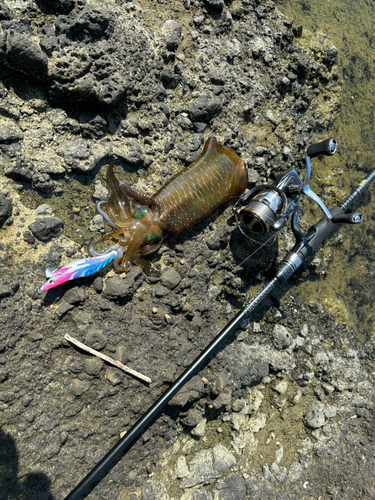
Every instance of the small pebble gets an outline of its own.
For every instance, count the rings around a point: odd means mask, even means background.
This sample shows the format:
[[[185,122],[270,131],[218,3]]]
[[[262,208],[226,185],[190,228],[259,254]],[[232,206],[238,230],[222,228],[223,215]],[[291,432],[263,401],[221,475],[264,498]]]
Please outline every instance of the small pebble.
[[[157,308],[154,307],[152,310],[152,313],[155,314],[158,312]]]

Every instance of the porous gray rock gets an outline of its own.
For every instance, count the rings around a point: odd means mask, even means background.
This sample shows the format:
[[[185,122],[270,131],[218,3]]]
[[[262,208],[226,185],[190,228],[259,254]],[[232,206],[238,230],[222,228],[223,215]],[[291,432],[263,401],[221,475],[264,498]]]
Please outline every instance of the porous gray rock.
[[[223,480],[218,481],[215,489],[218,493],[215,492],[215,499],[220,500],[246,500],[246,485],[244,480],[242,476],[237,473],[233,473]]]
[[[188,491],[181,497],[181,500],[212,500],[212,496],[210,492],[209,492],[204,489],[196,489],[198,490]]]
[[[162,35],[168,49],[172,51],[176,50],[181,39],[182,29],[181,25],[177,22],[173,20],[168,20],[163,24],[162,31]]]
[[[215,444],[209,449],[198,452],[189,463],[189,476],[182,481],[180,485],[181,488],[190,488],[197,485],[206,483],[218,478],[237,463],[234,456],[229,452],[227,448],[220,444]]]
[[[273,8],[273,2],[252,0],[184,2],[186,12],[167,2],[91,2],[66,0],[6,1],[6,5],[23,5],[9,14],[16,19],[0,23],[5,35],[0,37],[0,56],[4,79],[0,86],[0,114],[12,119],[22,132],[1,144],[4,170],[12,177],[41,190],[60,182],[64,189],[64,196],[47,198],[55,210],[80,192],[81,219],[87,243],[94,178],[104,178],[104,162],[116,160],[125,163],[120,178],[132,185],[139,180],[142,191],[154,194],[163,181],[200,153],[204,139],[213,134],[245,160],[255,184],[264,183],[295,163],[317,126],[322,131],[331,119],[338,101],[336,75],[329,73],[327,38],[305,36],[302,45],[292,39],[297,30]],[[78,467],[89,469],[104,439],[110,447],[168,387],[234,313],[226,302],[236,308],[244,298],[242,288],[270,266],[270,252],[259,252],[248,268],[238,272],[239,254],[228,203],[196,227],[165,241],[163,264],[180,275],[166,283],[155,278],[147,278],[135,265],[127,275],[115,275],[115,286],[110,290],[112,276],[104,271],[106,296],[101,276],[96,277],[94,287],[101,295],[79,283],[70,282],[45,294],[37,294],[45,268],[53,262],[58,265],[65,250],[52,249],[36,263],[32,248],[24,257],[13,251],[7,232],[21,241],[29,221],[16,213],[13,227],[1,229],[1,279],[4,292],[0,325],[0,378],[2,390],[16,394],[12,401],[1,404],[2,420],[17,448],[22,450],[22,471],[31,470],[36,462],[43,472],[53,468],[48,491],[34,493],[59,498],[75,485],[74,474]],[[305,299],[282,300],[283,324],[288,327],[292,320],[309,324],[307,348],[276,350],[268,342],[269,325],[258,310],[259,328],[240,336],[243,347],[227,345],[175,398],[163,416],[157,420],[135,451],[123,457],[126,477],[118,467],[112,471],[110,484],[104,479],[97,487],[99,496],[134,500],[168,500],[172,495],[183,500],[212,500],[242,497],[242,478],[230,472],[178,493],[179,483],[193,476],[188,467],[191,457],[218,441],[239,459],[237,474],[250,475],[246,482],[248,496],[260,499],[288,495],[281,463],[270,466],[275,472],[266,483],[252,472],[252,456],[258,464],[276,456],[263,453],[272,412],[284,417],[282,427],[294,437],[282,441],[286,455],[296,450],[304,436],[293,433],[293,419],[288,418],[284,398],[270,390],[280,380],[288,380],[293,388],[302,369],[317,374],[296,405],[310,404],[313,391],[343,406],[348,401],[345,387],[356,387],[362,372],[353,359],[335,360],[348,337],[331,333],[333,312],[323,321],[310,310],[304,310]],[[75,351],[61,339],[68,323],[75,322],[78,337],[98,330],[108,337],[108,354],[148,374],[156,382],[148,387],[98,360]],[[27,34],[48,58],[49,72],[42,81],[10,71],[4,62],[8,29]],[[186,38],[173,52],[161,38],[163,22],[176,14]],[[327,363],[313,363],[317,346],[311,346],[311,367],[306,366],[311,341],[324,331],[334,354]],[[205,416],[195,427],[187,426],[182,436],[178,412],[198,409],[210,419],[205,433]],[[34,282],[29,301],[22,287],[14,295],[10,284],[13,273]],[[59,447],[48,447],[45,455],[40,445],[50,438],[64,443],[62,451],[69,460],[54,459]],[[15,185],[28,206],[36,200],[30,188],[5,179],[8,188]],[[82,303],[66,291],[76,285],[86,293]],[[178,479],[173,475],[177,454],[185,460]],[[329,380],[330,396],[319,393],[320,380]],[[277,126],[264,118],[268,108],[279,122]],[[303,483],[297,483],[291,492],[298,497]],[[309,456],[299,455],[304,473]],[[54,317],[57,302],[59,317],[68,316],[66,323]],[[63,257],[75,260],[80,257],[72,251]],[[306,453],[323,453],[323,448],[314,447]],[[194,414],[187,414],[186,423],[194,424]],[[75,364],[64,363],[74,351]],[[63,238],[60,243],[67,249],[73,247]],[[259,441],[253,434],[263,427]],[[222,474],[212,464],[211,473]],[[361,414],[366,408],[358,407],[354,410]],[[305,51],[308,61],[298,56]],[[30,405],[28,415],[22,405]],[[298,416],[302,410],[290,408]]]
[[[118,150],[114,150],[113,155],[119,158],[126,163],[133,165],[137,165],[141,164],[144,158],[142,148],[138,140],[134,138],[125,138],[121,144],[121,151]]]
[[[50,205],[46,204],[40,204],[35,210],[35,214],[39,216],[51,216],[53,215],[53,211]]]
[[[315,400],[310,406],[307,413],[304,418],[305,425],[312,429],[316,429],[321,427],[325,424],[328,419],[333,418],[336,414],[336,409],[331,405],[326,405],[319,401]]]
[[[3,119],[0,124],[0,144],[8,144],[21,141],[23,139],[24,135],[22,131],[19,127],[13,120],[7,119]]]
[[[206,429],[207,418],[202,418],[200,421],[190,432],[191,435],[196,438],[201,438],[204,436]]]
[[[89,144],[85,139],[80,139],[72,141],[67,141],[61,144],[59,149],[60,153],[64,158],[67,170],[72,170],[80,172],[89,172],[95,167],[96,163],[96,159],[94,153]]]
[[[280,350],[285,349],[292,345],[293,341],[293,338],[289,331],[282,325],[275,325],[273,332],[273,338],[275,347]]]
[[[96,214],[91,220],[89,225],[89,229],[90,231],[95,233],[99,233],[99,234],[104,231],[104,219],[102,215],[100,214]]]

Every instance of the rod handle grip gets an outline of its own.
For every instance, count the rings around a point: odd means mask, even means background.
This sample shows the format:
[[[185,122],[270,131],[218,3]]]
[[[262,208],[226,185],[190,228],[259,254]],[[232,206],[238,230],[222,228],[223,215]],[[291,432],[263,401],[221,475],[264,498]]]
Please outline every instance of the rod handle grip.
[[[333,138],[329,138],[321,142],[313,144],[308,147],[306,151],[308,156],[311,158],[314,158],[318,156],[332,156],[336,152],[337,146],[337,141]]]

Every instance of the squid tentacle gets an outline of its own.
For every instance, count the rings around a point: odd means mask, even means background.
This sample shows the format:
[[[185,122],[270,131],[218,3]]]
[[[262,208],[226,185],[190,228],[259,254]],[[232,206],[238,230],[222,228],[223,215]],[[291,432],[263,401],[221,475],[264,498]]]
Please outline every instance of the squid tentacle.
[[[153,198],[146,194],[140,193],[131,188],[128,184],[120,180],[119,185],[129,197],[137,201],[149,206],[154,204],[155,203],[153,199]]]
[[[107,249],[103,252],[99,253],[95,251],[93,247],[94,239],[93,237],[88,244],[87,247],[87,249],[90,255],[94,257],[100,257],[111,252],[118,249],[119,247],[118,243],[116,243],[112,246]]]
[[[107,174],[106,178],[110,189],[110,194],[109,199],[111,208],[114,210],[116,215],[121,219],[125,219],[131,216],[131,212],[130,201],[128,196],[126,192],[120,185],[120,183],[114,173],[114,165],[112,162],[107,169]]]
[[[115,224],[106,212],[101,208],[102,204],[106,204],[106,202],[105,200],[101,200],[101,201],[96,202],[96,209],[99,215],[100,214],[102,216],[107,223],[109,225],[115,229],[119,228],[119,226]]]

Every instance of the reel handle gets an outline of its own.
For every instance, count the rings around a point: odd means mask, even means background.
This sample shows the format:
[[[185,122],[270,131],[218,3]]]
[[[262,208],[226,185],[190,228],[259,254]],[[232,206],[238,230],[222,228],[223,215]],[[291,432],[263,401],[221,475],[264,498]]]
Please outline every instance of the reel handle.
[[[311,158],[314,158],[318,156],[332,156],[336,152],[337,146],[337,141],[333,138],[329,138],[321,142],[313,144],[308,147],[306,151],[307,155]]]

